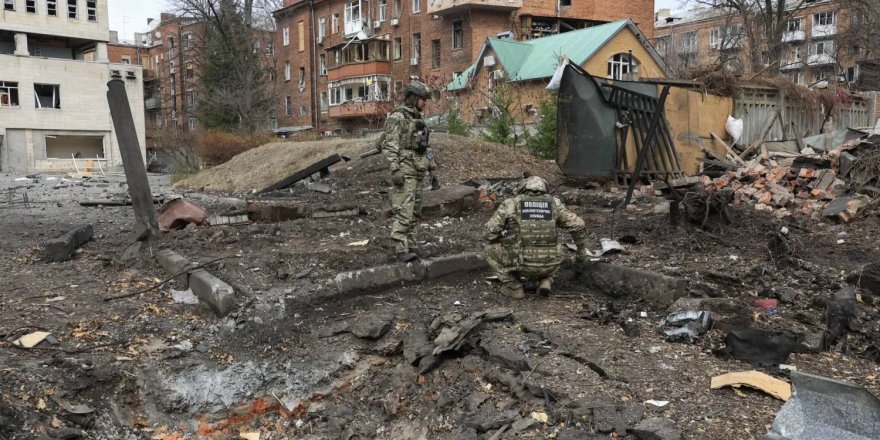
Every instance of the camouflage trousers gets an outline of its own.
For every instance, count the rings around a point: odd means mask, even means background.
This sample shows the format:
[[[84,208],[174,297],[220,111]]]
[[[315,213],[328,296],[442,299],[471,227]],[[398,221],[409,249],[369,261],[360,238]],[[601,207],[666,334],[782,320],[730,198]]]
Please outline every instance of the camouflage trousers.
[[[417,247],[414,235],[414,229],[421,217],[423,178],[418,176],[405,175],[404,186],[395,188],[391,195],[392,209],[392,226],[391,237],[395,244],[395,253],[401,253]]]
[[[487,262],[490,267],[502,283],[519,282],[524,278],[531,280],[540,280],[548,277],[552,282],[559,270],[561,265],[557,264],[546,266],[527,266],[520,264],[521,259],[518,256],[515,250],[508,248],[501,243],[490,243],[485,246],[485,254]]]

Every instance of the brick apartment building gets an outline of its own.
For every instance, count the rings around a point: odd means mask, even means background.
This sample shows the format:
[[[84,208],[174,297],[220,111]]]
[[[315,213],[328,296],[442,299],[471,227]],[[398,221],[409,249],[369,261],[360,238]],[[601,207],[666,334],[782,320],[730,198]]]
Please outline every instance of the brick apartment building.
[[[379,127],[386,114],[399,101],[402,90],[410,79],[417,78],[431,86],[435,93],[427,114],[438,114],[446,109],[439,90],[472,64],[488,38],[505,32],[518,40],[540,37],[628,18],[641,25],[648,39],[653,35],[653,0],[614,2],[595,0],[367,0],[285,0],[284,7],[274,13],[278,30],[275,42],[277,57],[276,92],[279,96],[278,126],[280,132],[293,132],[317,128],[321,132],[333,131],[350,132],[363,127]]]
[[[779,66],[780,74],[785,75],[798,84],[810,86],[826,79],[842,79],[851,83],[858,78],[859,47],[842,47],[841,37],[858,18],[833,0],[808,0],[787,24],[785,31],[780,42],[765,43],[762,52],[767,61],[767,44],[782,44]],[[727,14],[723,10],[703,8],[689,11],[681,16],[672,16],[669,10],[659,10],[655,24],[653,44],[664,59],[675,70],[720,63],[738,74],[755,74],[748,60],[748,44],[738,18]]]

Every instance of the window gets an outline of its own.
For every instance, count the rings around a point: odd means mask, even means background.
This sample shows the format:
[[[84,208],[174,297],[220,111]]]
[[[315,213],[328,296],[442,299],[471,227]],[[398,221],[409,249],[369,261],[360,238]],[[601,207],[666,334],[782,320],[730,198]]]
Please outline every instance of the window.
[[[97,21],[97,2],[94,0],[89,0],[86,2],[87,10],[87,17],[88,21],[95,22]]]
[[[285,113],[288,117],[292,115],[292,103],[291,96],[286,96],[285,99]]]
[[[36,13],[36,0],[26,0],[26,12],[31,13]]]
[[[47,0],[47,14],[50,16],[57,16],[57,0]]]
[[[863,22],[865,21],[863,13],[860,10],[854,9],[850,11],[850,24],[854,26],[858,26],[864,24]]]
[[[800,31],[801,29],[801,19],[799,18],[791,18],[787,23],[787,32],[793,32]]]
[[[393,41],[393,60],[397,60],[401,59],[402,53],[402,41],[401,37],[395,37]]]
[[[186,66],[185,71],[185,79],[193,79],[194,77],[194,68],[193,64],[188,63]]]
[[[681,35],[680,47],[682,52],[697,52],[697,31],[692,31],[690,32],[686,32]]]
[[[337,105],[341,103],[342,103],[342,89],[337,87],[334,87],[330,89],[330,100],[329,104],[332,105]]]
[[[298,49],[301,53],[305,48],[305,39],[304,22],[299,20],[297,24],[298,42]]]
[[[335,34],[339,32],[339,13],[335,13],[331,15],[331,34]]]
[[[129,55],[122,55],[121,58],[121,63],[124,64],[131,64],[131,60]]]
[[[716,28],[715,29],[711,29],[710,34],[710,49],[719,49],[721,45],[721,33],[720,29]]]
[[[810,55],[833,55],[834,51],[834,41],[821,41],[812,44],[810,50]]]
[[[305,71],[304,67],[300,67],[299,70],[299,88],[302,92],[305,88]]]
[[[413,60],[417,63],[420,58],[421,50],[421,38],[420,33],[413,33],[412,36],[412,52],[411,50]]]
[[[420,12],[420,0],[412,0],[412,13],[416,13]]]
[[[395,18],[399,18],[401,14],[401,0],[393,0],[393,17]]]
[[[614,80],[635,80],[629,74],[631,73],[635,75],[638,73],[638,64],[635,58],[626,53],[620,53],[612,56],[608,61],[608,78]],[[632,71],[630,71],[630,66],[632,67]]]
[[[254,40],[252,44],[252,52],[253,54],[257,54],[260,52],[261,46],[260,40],[256,39],[258,40]]]
[[[378,7],[378,21],[383,22],[386,20],[386,14],[387,0],[379,0]]]
[[[189,89],[186,93],[186,105],[191,108],[195,106],[196,101],[195,96],[195,91]]]
[[[196,128],[197,119],[195,118],[189,118],[188,122],[188,126],[189,130],[195,130]]]
[[[4,107],[19,106],[18,83],[16,82],[0,81],[0,107]]]
[[[848,67],[846,70],[845,77],[847,82],[855,82],[858,78],[858,66],[854,66],[856,67]]]
[[[835,24],[836,18],[836,12],[824,12],[822,13],[818,13],[813,15],[813,25],[816,26],[832,25]]]
[[[328,92],[321,92],[320,95],[320,109],[322,113],[327,112],[328,110],[329,103],[328,96]]]
[[[269,55],[274,55],[274,41],[272,40],[267,40],[266,45],[266,53]]]
[[[802,71],[798,71],[800,72],[796,72],[789,74],[789,79],[796,84],[801,85],[805,84],[804,83],[804,72]]]
[[[42,109],[60,109],[60,85],[40,84],[34,84],[34,88],[35,108]]]
[[[441,60],[441,41],[438,39],[432,41],[432,68],[439,68]]]
[[[4,0],[4,10],[10,11],[14,11],[15,9],[15,5],[14,0]]]
[[[398,96],[402,93],[403,89],[403,86],[401,81],[395,81],[394,84],[394,93],[397,97]]]
[[[662,36],[655,39],[654,45],[657,51],[661,56],[665,56],[668,51],[669,42],[670,38],[669,36]]]
[[[326,54],[322,53],[319,56],[320,76],[325,76],[327,75]]]
[[[325,36],[325,28],[326,22],[325,17],[320,17],[318,22],[317,37],[317,38],[319,42],[323,41],[323,40]]]
[[[285,26],[282,30],[282,42],[283,46],[288,46],[290,43],[290,32],[289,27]]]
[[[188,33],[182,36],[183,40],[183,48],[184,50],[188,50],[192,48],[193,46],[193,38],[192,34]]]
[[[463,45],[463,25],[462,21],[454,21],[452,24],[452,49],[461,49]]]
[[[290,81],[291,79],[291,66],[289,61],[285,61],[284,66],[284,77],[285,81]]]
[[[77,18],[77,0],[67,0],[68,10],[68,18]]]
[[[353,0],[355,1],[346,2],[345,5],[344,15],[345,23],[345,34],[351,34],[360,30],[361,19],[360,6],[360,0]]]

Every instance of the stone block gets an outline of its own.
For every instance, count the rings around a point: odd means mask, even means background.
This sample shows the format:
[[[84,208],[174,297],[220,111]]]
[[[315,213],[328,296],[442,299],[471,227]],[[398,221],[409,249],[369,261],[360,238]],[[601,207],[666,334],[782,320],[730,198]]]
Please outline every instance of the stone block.
[[[160,265],[167,272],[171,275],[183,272],[191,263],[185,258],[170,249],[165,249],[157,252],[157,259]],[[188,289],[189,285],[188,275],[184,273],[174,279],[182,284],[184,289]]]
[[[473,187],[465,185],[452,185],[441,189],[424,193],[422,215],[455,215],[473,208],[478,205],[478,199],[477,190]]]
[[[686,280],[631,267],[606,263],[599,263],[587,267],[583,276],[588,285],[608,295],[617,297],[630,296],[639,296],[660,307],[668,307],[678,299],[687,296],[687,284]]]
[[[338,288],[342,291],[348,291],[367,290],[404,282],[421,280],[425,278],[425,267],[421,262],[417,262],[394,264],[363,269],[355,271],[339,273],[335,279]]]
[[[482,269],[488,266],[482,253],[463,253],[454,255],[439,257],[423,261],[426,271],[426,279],[431,280],[456,273],[465,272]]]
[[[638,440],[682,440],[682,434],[680,430],[672,420],[666,418],[652,417],[643,420],[636,425],[633,429],[633,433]]]
[[[220,317],[227,315],[233,308],[235,304],[234,293],[234,289],[226,283],[202,269],[197,269],[190,274],[189,279],[189,287],[198,298],[205,303]]]
[[[69,231],[58,237],[47,242],[44,251],[44,261],[57,262],[70,260],[75,250],[82,245],[91,240],[94,234],[93,227],[91,224],[78,227]]]
[[[298,219],[308,217],[309,213],[308,205],[301,203],[281,202],[259,201],[248,201],[246,209],[250,220],[268,222],[277,222]]]

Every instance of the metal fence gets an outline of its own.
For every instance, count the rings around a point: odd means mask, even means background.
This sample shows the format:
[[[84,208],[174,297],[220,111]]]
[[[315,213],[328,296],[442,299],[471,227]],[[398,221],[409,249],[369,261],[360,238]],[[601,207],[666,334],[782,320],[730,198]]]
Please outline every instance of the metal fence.
[[[752,144],[758,140],[769,121],[776,116],[776,111],[780,111],[782,123],[774,122],[765,140],[778,140],[791,139],[819,134],[824,121],[824,111],[807,108],[800,104],[786,98],[783,92],[775,89],[762,87],[749,87],[743,89],[740,96],[735,100],[735,112],[734,117],[744,119],[744,132],[738,144],[745,145]],[[873,126],[875,121],[876,93],[856,95],[850,104],[837,106],[830,119],[832,129],[851,128]],[[787,131],[783,134],[783,126]]]

